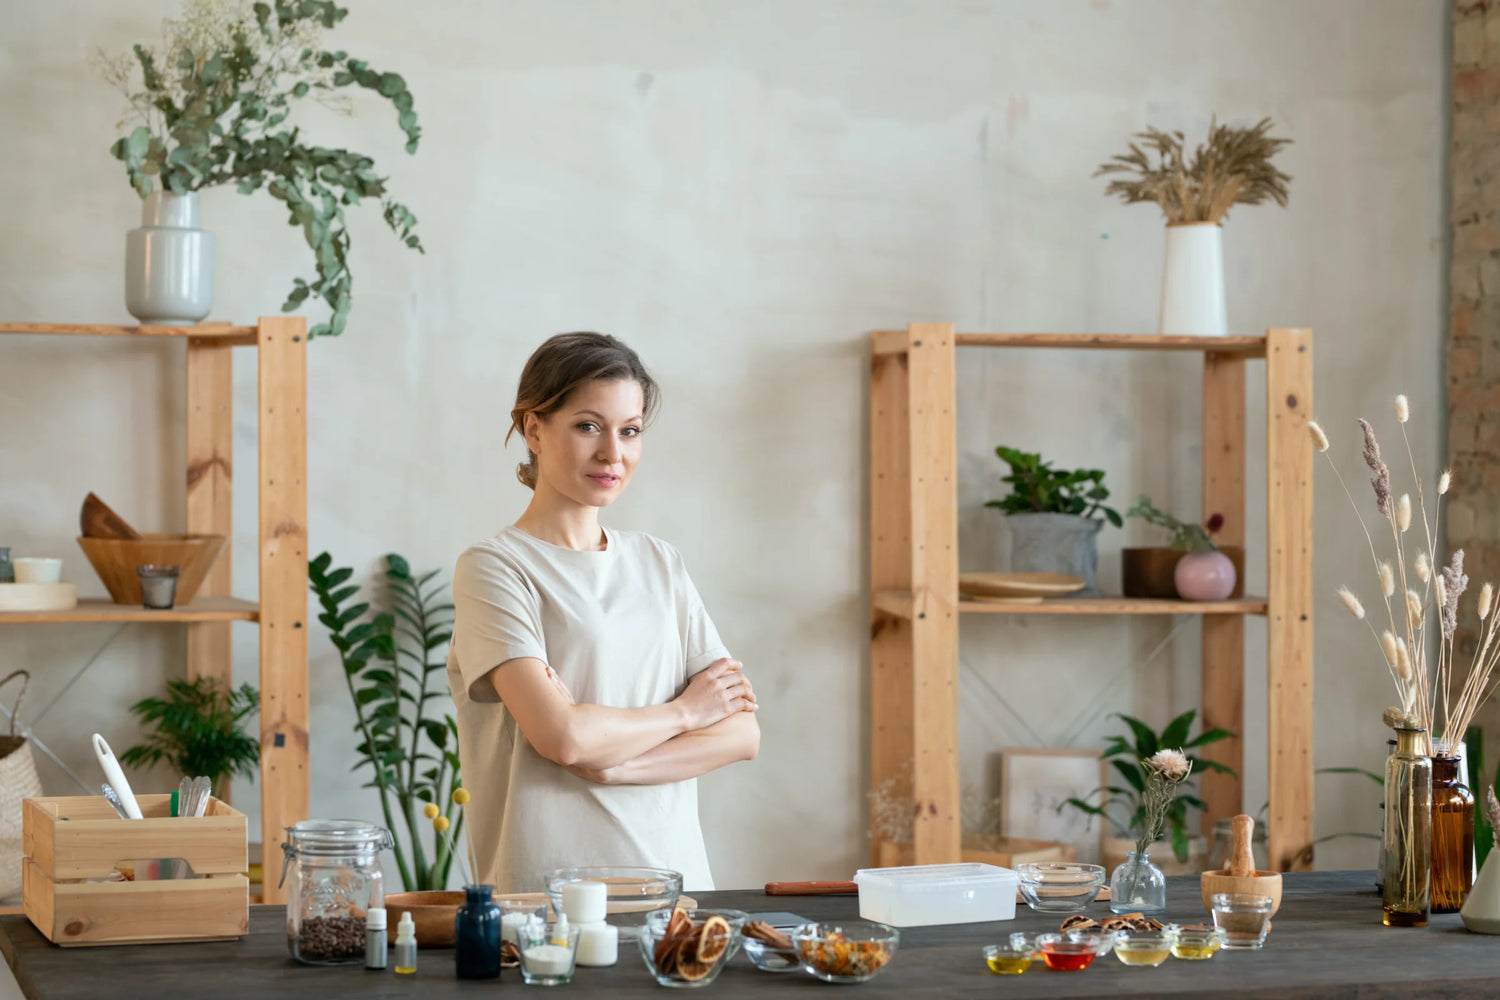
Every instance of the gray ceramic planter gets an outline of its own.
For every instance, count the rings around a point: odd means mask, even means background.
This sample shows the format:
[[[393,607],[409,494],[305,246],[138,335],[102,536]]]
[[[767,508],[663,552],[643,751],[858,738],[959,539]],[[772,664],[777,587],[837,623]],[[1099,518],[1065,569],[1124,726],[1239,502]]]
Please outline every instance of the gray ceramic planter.
[[[1073,597],[1099,596],[1097,581],[1097,536],[1103,525],[1103,521],[1075,515],[1055,513],[1014,513],[1007,515],[1007,523],[1012,531],[1011,571],[1057,573],[1073,575],[1083,580],[1086,586]]]

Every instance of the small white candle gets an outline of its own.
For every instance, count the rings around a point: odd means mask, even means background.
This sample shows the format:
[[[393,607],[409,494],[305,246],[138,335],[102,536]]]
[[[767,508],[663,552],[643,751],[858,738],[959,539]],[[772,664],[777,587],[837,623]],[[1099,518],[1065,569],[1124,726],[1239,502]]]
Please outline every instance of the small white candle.
[[[581,926],[577,951],[577,964],[592,967],[603,967],[615,965],[618,958],[618,927],[606,923],[600,922]]]
[[[591,924],[605,921],[607,906],[607,887],[603,882],[593,881],[577,881],[564,884],[561,892],[562,908],[569,921],[576,924]]]

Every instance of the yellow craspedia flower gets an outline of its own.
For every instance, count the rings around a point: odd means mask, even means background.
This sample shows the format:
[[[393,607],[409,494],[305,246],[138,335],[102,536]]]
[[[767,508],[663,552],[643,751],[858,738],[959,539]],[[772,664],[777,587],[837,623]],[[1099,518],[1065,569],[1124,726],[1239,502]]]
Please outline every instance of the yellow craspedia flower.
[[[450,824],[448,818],[440,815],[433,820],[434,829],[439,833],[443,833],[448,829]]]
[[[439,815],[439,808],[433,803],[427,803],[422,810],[425,817],[432,819]]]
[[[460,805],[466,805],[470,798],[469,794],[466,789],[461,787],[454,790],[452,794],[452,801]]]

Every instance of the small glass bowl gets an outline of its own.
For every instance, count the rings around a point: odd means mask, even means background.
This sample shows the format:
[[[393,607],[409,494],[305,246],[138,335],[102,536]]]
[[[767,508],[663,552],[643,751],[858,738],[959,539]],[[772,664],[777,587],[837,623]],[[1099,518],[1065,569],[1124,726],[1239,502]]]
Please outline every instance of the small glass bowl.
[[[1098,865],[1069,862],[1035,862],[1019,864],[1015,868],[1021,893],[1027,904],[1035,911],[1053,913],[1066,913],[1080,911],[1093,901],[1105,881],[1105,869]]]
[[[795,948],[791,950],[781,949],[759,939],[746,936],[741,933],[741,947],[755,967],[762,971],[776,973],[801,971],[801,964]]]
[[[1112,931],[1090,934],[1071,934],[1051,933],[1041,934],[1036,937],[1036,945],[1039,955],[1049,969],[1060,971],[1080,971],[1087,968],[1099,956],[1108,952],[1113,947],[1116,936]]]
[[[1174,925],[1168,928],[1173,932],[1172,954],[1175,958],[1185,960],[1204,960],[1212,958],[1224,944],[1225,932],[1215,927],[1196,925],[1179,927]]]
[[[1119,937],[1114,944],[1114,953],[1121,963],[1134,967],[1155,967],[1163,963],[1171,954],[1172,946],[1176,938],[1175,930],[1167,929],[1158,932],[1130,934]]]
[[[649,914],[664,912],[669,917],[682,890],[682,874],[673,870],[645,867],[611,866],[575,866],[549,870],[543,875],[543,883],[553,914],[563,913],[562,890],[564,885],[578,881],[596,881],[605,883],[607,890],[607,922],[617,926],[622,940],[635,936]]]
[[[803,969],[820,980],[832,983],[855,983],[867,981],[879,973],[893,958],[899,944],[900,932],[893,927],[872,921],[849,921],[844,922],[810,923],[801,925],[791,934]]]
[[[682,911],[697,925],[702,925],[712,916],[722,917],[729,927],[728,939],[715,959],[708,963],[693,963],[684,968],[678,961],[674,950],[672,962],[659,961],[657,954],[659,942],[667,949],[674,949],[680,944],[670,941],[663,943],[673,912],[657,910],[648,914],[644,925],[640,927],[638,938],[641,954],[646,966],[658,983],[663,986],[679,988],[696,988],[710,985],[738,950],[741,942],[741,931],[749,916],[744,911],[729,909],[688,909]]]
[[[1225,935],[1223,948],[1253,950],[1261,948],[1268,933],[1273,902],[1272,897],[1256,894],[1224,893],[1211,895],[1211,907],[1214,923]]]
[[[984,951],[987,966],[991,972],[1000,975],[1016,975],[1024,973],[1032,964],[1035,959],[1035,953],[1031,947],[1025,945],[1019,946],[994,944],[985,946]]]
[[[516,928],[520,967],[523,980],[527,985],[554,986],[570,983],[575,970],[577,947],[581,928],[577,925],[547,924],[541,921],[533,921]],[[560,929],[565,933],[565,944],[560,944],[557,934]]]

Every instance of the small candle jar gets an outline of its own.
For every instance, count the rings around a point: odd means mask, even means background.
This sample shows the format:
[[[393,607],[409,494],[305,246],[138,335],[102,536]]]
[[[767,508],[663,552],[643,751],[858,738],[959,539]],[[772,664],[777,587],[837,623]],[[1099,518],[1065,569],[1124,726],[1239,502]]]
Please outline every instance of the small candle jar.
[[[529,920],[516,926],[517,939],[522,977],[525,984],[547,986],[567,984],[573,975],[581,928],[566,923],[548,924],[539,920]]]
[[[1210,899],[1214,924],[1224,935],[1223,948],[1228,949],[1261,949],[1268,932],[1272,905],[1271,897],[1255,894],[1225,893],[1212,895]]]
[[[605,967],[615,965],[618,959],[618,927],[600,921],[579,926],[579,934],[576,960],[578,965],[592,967]]]
[[[144,564],[137,567],[143,606],[147,608],[167,610],[174,606],[179,570],[179,566]]]

